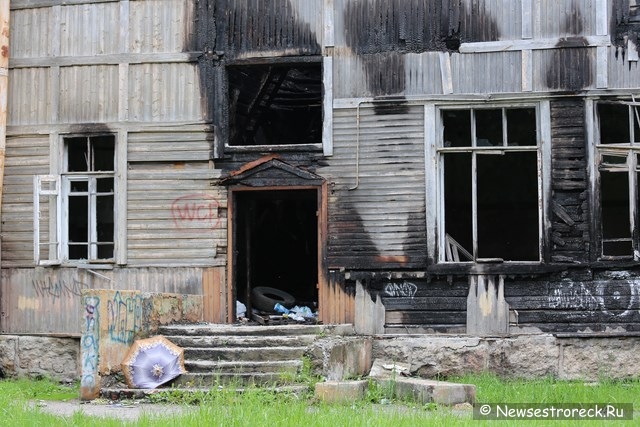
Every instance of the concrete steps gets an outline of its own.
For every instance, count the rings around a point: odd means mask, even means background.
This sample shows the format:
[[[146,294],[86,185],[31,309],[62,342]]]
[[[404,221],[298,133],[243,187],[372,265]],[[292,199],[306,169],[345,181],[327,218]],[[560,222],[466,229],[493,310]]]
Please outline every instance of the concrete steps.
[[[168,339],[184,349],[185,367],[188,373],[182,375],[172,383],[178,386],[186,386],[195,385],[200,387],[213,386],[223,384],[250,385],[261,385],[280,384],[294,382],[303,367],[303,357],[306,350],[323,332],[323,327],[319,325],[300,325],[246,326],[201,324],[203,325],[173,325],[162,327],[159,332]]]
[[[305,370],[305,354],[317,340],[330,335],[350,336],[354,334],[353,325],[333,325],[329,326],[298,324],[274,325],[238,325],[187,324],[161,326],[157,333],[184,349],[185,366],[187,373],[156,389],[127,389],[122,383],[106,382],[101,391],[101,396],[110,399],[143,396],[167,390],[174,390],[200,392],[223,387],[240,391],[249,386],[267,387],[272,390],[298,393],[311,391],[307,382],[309,375]]]
[[[170,325],[159,327],[159,334],[167,336],[207,336],[211,337],[218,336],[235,336],[233,337],[248,336],[258,337],[273,336],[322,335],[353,335],[353,325],[313,325],[297,324],[275,325],[266,326],[260,325],[228,325],[206,324],[189,324],[187,325]]]

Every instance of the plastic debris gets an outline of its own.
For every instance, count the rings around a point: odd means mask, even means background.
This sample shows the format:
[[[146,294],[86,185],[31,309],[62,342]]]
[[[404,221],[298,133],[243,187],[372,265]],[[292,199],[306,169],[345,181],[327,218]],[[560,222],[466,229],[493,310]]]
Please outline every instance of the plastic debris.
[[[246,305],[239,301],[236,301],[236,318],[242,318],[246,316],[246,310],[247,312]]]
[[[279,313],[287,314],[291,311],[279,303],[276,303],[274,307],[274,310]]]

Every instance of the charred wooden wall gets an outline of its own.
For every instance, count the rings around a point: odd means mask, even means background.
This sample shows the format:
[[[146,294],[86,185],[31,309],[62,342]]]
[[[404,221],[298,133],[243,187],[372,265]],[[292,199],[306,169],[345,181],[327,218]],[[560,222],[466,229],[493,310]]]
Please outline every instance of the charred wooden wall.
[[[590,230],[589,187],[585,127],[585,116],[584,99],[577,97],[551,101],[551,149],[552,153],[551,168],[552,172],[550,261],[555,262],[583,263],[590,260]]]
[[[421,325],[441,330],[464,326],[467,282],[463,271],[449,279],[436,275],[425,278],[427,232],[424,220],[432,206],[427,206],[425,180],[425,144],[433,143],[425,130],[424,109],[430,98],[446,103],[448,95],[486,99],[502,95],[551,99],[551,172],[548,240],[540,272],[530,268],[506,278],[506,297],[522,323],[548,330],[603,330],[608,327],[638,330],[639,298],[637,265],[591,265],[593,236],[590,230],[589,180],[583,91],[612,89],[630,94],[640,86],[639,62],[632,59],[640,27],[630,14],[629,0],[566,0],[562,1],[448,0],[192,0],[105,1],[13,0],[11,16],[9,119],[2,216],[3,303],[22,307],[32,332],[47,325],[45,294],[61,295],[66,302],[56,305],[58,331],[68,331],[71,324],[63,313],[77,309],[74,271],[37,270],[32,264],[32,175],[56,172],[52,155],[61,134],[98,128],[116,133],[125,146],[126,204],[127,273],[113,273],[134,288],[198,293],[203,269],[226,266],[226,191],[210,181],[274,151],[226,151],[228,108],[226,66],[323,55],[333,60],[333,156],[323,156],[321,149],[281,152],[280,159],[323,176],[329,184],[328,268],[370,272],[367,290],[384,298],[389,328]],[[414,279],[379,281],[375,273],[383,269],[414,273]],[[557,45],[540,48],[536,42],[558,39]],[[330,40],[326,40],[325,16],[331,16]],[[192,208],[208,210],[208,217],[193,216]],[[386,104],[378,98],[391,96],[396,100]],[[9,329],[21,328],[17,317]],[[40,286],[43,276],[54,284]],[[158,266],[178,266],[157,272]],[[167,278],[155,284],[158,274]]]
[[[369,105],[354,109],[337,110],[334,114],[334,156],[317,171],[329,181],[329,207],[328,268],[378,269],[383,268],[404,268],[417,269],[424,268],[426,260],[426,245],[425,194],[424,189],[425,169],[423,141],[424,137],[424,115],[422,106],[392,105]]]
[[[638,294],[640,283],[637,274],[630,272],[592,271],[588,269],[569,269],[563,273],[528,277],[505,277],[504,294],[511,311],[511,332],[539,330],[545,332],[640,332],[640,312],[638,308]],[[371,279],[368,284],[374,298],[379,294],[385,307],[385,327],[388,332],[421,332],[426,331],[449,332],[465,332],[468,282],[462,278],[432,277],[428,279]]]

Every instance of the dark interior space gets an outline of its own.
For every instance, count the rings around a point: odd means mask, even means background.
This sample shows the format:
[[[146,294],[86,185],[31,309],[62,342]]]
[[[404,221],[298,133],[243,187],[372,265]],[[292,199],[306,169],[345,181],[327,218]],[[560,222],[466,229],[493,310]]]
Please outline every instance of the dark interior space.
[[[631,256],[633,252],[630,227],[629,188],[629,177],[626,171],[611,172],[607,171],[601,171],[600,175],[602,230],[602,237],[603,243],[602,254],[606,256]]]
[[[65,139],[67,154],[67,168],[69,184],[67,220],[68,259],[109,259],[113,257],[114,251],[114,166],[115,138],[111,135],[100,135],[89,137],[73,137]],[[89,217],[93,218],[94,224],[89,223]],[[95,173],[105,172],[104,177]]]
[[[537,152],[508,152],[502,155],[477,155],[478,258],[498,258],[507,261],[536,261],[540,260],[539,243]]]
[[[455,246],[462,255],[458,259],[450,253],[445,254],[449,261],[489,260],[498,261],[536,261],[540,259],[539,246],[538,167],[537,150],[531,149],[520,151],[511,148],[518,146],[535,148],[537,144],[535,109],[529,108],[506,108],[504,109],[446,110],[442,111],[443,131],[443,150],[444,186],[445,228],[447,248]],[[477,227],[474,232],[474,213]],[[475,148],[473,143],[475,133]]]
[[[312,62],[301,64],[278,64],[229,66],[227,69],[229,93],[229,140],[231,146],[316,144],[322,143],[322,77],[321,62]]]
[[[256,191],[236,192],[236,224],[234,240],[236,249],[235,278],[237,299],[251,308],[250,296],[252,288],[265,286],[286,292],[295,297],[297,305],[305,305],[315,312],[317,305],[318,259],[317,190],[266,190]]]
[[[630,110],[628,106],[620,103],[610,103],[600,102],[598,105],[598,112],[600,127],[600,144],[628,144],[631,140],[629,124],[630,121],[629,116]],[[637,142],[640,137],[640,132],[638,120],[632,120],[634,128],[635,141]],[[631,111],[635,117],[636,112],[632,109]]]
[[[629,148],[632,141],[637,142],[640,137],[639,121],[636,108],[619,102],[610,102],[602,101],[597,104],[599,118],[600,144],[607,145],[617,144],[622,146],[602,149],[599,168],[602,247],[602,255],[614,257],[631,257],[633,253],[630,211],[630,197]]]

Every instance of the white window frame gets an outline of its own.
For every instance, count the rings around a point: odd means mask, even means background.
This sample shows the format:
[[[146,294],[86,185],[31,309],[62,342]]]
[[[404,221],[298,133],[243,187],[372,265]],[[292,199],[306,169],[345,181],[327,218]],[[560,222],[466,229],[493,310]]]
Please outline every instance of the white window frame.
[[[62,199],[60,196],[60,185],[61,181],[59,175],[34,175],[34,216],[33,220],[34,226],[34,260],[37,265],[46,266],[62,264],[62,245],[60,241],[61,232],[60,227],[60,220],[56,221],[56,229],[49,233],[50,238],[49,241],[41,241],[40,228],[40,224],[42,215],[40,205],[41,198],[45,197],[49,197],[50,214],[55,215],[55,218],[59,218],[62,210]],[[49,257],[46,259],[41,259],[41,254],[42,246],[48,246],[48,251]],[[54,212],[50,211],[52,206]]]
[[[127,140],[127,132],[122,130],[114,133],[101,133],[52,135],[52,169],[53,173],[34,176],[34,263],[40,266],[67,265],[80,267],[84,265],[91,265],[91,268],[98,268],[101,264],[108,268],[116,263],[122,265],[126,264],[126,215],[122,214],[126,211],[126,144],[119,142]],[[94,182],[93,190],[95,190],[95,178],[108,177],[113,178],[114,218],[113,257],[106,259],[68,259],[67,231],[68,213],[65,208],[68,204],[68,194],[70,187],[70,182],[74,180],[85,180]],[[89,138],[107,135],[114,137],[114,171],[84,172],[62,172],[67,170],[67,156],[66,139],[76,137]],[[42,218],[41,205],[44,197],[49,197],[49,238],[47,242],[42,240],[40,225],[47,218]],[[43,245],[53,246],[54,250],[48,250],[48,259],[43,259],[41,254]],[[89,240],[98,241],[94,226]]]
[[[637,200],[640,189],[637,174],[640,170],[638,159],[640,155],[640,141],[633,141],[640,139],[640,135],[635,135],[634,122],[640,124],[640,102],[619,100],[618,104],[628,106],[628,121],[630,141],[613,144],[601,144],[600,125],[600,117],[598,111],[598,99],[589,105],[593,112],[593,144],[594,150],[592,154],[593,162],[592,171],[594,175],[592,193],[594,197],[595,225],[597,240],[596,244],[598,260],[609,260],[632,259],[636,261],[640,260],[640,241],[634,237],[634,229],[640,228],[640,219],[637,212],[640,208],[637,204]],[[632,252],[626,255],[604,255],[604,248],[605,239],[603,229],[601,181],[601,171],[626,173],[628,178],[629,223],[630,227],[628,238],[622,239],[610,239],[609,241],[631,240]],[[604,156],[626,157],[625,163],[607,165],[603,160]]]
[[[428,169],[426,175],[427,198],[436,209],[434,213],[427,215],[427,228],[435,234],[436,239],[428,239],[428,257],[438,264],[474,264],[486,262],[500,262],[506,264],[521,264],[536,265],[543,262],[545,237],[544,230],[548,228],[547,197],[549,191],[551,154],[549,145],[550,137],[550,103],[545,100],[534,100],[527,102],[497,102],[489,104],[461,103],[433,104],[425,106],[425,132],[428,139],[433,137],[432,141],[427,140],[425,146]],[[458,247],[457,262],[451,250],[455,250],[455,245],[448,241],[445,230],[444,181],[444,171],[442,167],[443,154],[449,152],[485,152],[489,149],[499,151],[536,151],[538,171],[538,260],[509,261],[505,260],[483,260],[473,256],[477,251],[477,212],[473,212],[473,230],[474,248],[466,255],[471,255],[472,260],[467,260],[463,251]],[[460,147],[450,148],[442,147],[444,132],[441,113],[444,110],[477,110],[482,108],[495,109],[502,108],[504,113],[504,109],[513,108],[534,108],[536,113],[537,143],[536,148],[528,147],[507,146],[493,147]],[[508,136],[503,132],[503,139]],[[503,120],[503,127],[507,123]],[[475,134],[471,137],[475,140]]]
[[[69,221],[69,212],[68,208],[71,191],[71,184],[74,182],[86,182],[89,190],[85,192],[73,192],[77,196],[87,196],[88,200],[88,216],[87,220],[89,232],[88,233],[88,242],[82,242],[88,244],[88,250],[89,256],[86,262],[92,263],[96,262],[101,263],[113,263],[115,259],[115,231],[112,242],[114,254],[109,258],[98,258],[98,242],[97,230],[98,226],[97,219],[97,180],[101,178],[112,178],[115,185],[115,173],[108,174],[102,173],[74,173],[72,174],[63,174],[62,177],[61,187],[62,205],[67,208],[62,211],[62,259],[69,262],[81,262],[86,260],[72,259],[69,258],[69,243],[68,239],[69,233],[68,227]],[[115,209],[115,191],[110,192],[114,198],[114,211]],[[99,193],[103,195],[110,193]]]

